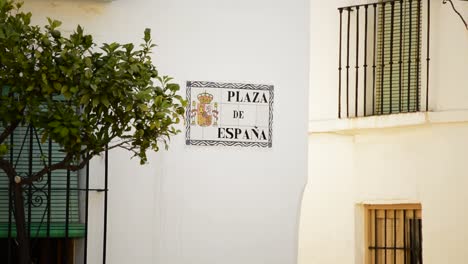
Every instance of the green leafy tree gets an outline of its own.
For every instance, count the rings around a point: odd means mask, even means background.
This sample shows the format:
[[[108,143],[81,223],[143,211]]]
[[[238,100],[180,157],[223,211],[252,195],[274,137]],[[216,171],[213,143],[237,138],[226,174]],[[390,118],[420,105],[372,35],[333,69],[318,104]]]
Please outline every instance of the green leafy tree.
[[[137,48],[132,44],[124,44],[114,43],[98,45],[94,43],[91,35],[86,35],[80,25],[70,36],[64,36],[58,29],[61,23],[56,20],[48,19],[48,24],[44,28],[30,24],[31,14],[20,10],[22,4],[11,0],[0,0],[0,96],[0,167],[8,177],[13,193],[20,264],[31,264],[29,242],[25,227],[25,216],[23,190],[49,172],[61,169],[75,171],[83,168],[91,158],[103,152],[106,148],[111,149],[120,147],[130,151],[144,163],[148,160],[146,154],[148,150],[158,151],[161,146],[167,148],[170,137],[180,132],[174,127],[183,116],[186,102],[177,93],[180,87],[171,81],[170,77],[160,76],[151,59],[151,49],[155,46],[152,42],[149,28],[144,31],[144,42]],[[66,154],[64,159],[50,166],[45,166],[28,177],[18,177],[15,166],[5,157],[11,147],[6,140],[17,127],[24,125],[32,125],[42,136],[43,142],[49,138],[58,143]]]

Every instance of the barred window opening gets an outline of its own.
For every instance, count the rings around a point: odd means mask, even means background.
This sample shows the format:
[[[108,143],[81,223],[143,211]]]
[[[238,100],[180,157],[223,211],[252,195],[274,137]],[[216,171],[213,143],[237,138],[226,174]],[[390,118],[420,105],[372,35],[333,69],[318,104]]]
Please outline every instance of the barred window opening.
[[[400,204],[398,205],[370,205],[366,206],[366,219],[367,245],[366,264],[392,263],[399,264],[423,264],[422,251],[422,221],[421,206],[418,204]]]

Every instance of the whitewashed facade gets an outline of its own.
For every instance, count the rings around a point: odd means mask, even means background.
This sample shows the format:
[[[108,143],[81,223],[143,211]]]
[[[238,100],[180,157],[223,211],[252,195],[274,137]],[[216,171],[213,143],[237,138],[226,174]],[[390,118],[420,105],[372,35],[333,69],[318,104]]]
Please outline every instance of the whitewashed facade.
[[[180,127],[183,132],[172,140],[170,150],[150,155],[148,165],[142,166],[125,151],[111,151],[109,158],[109,183],[107,264],[149,263],[193,264],[244,263],[294,264],[297,260],[298,223],[301,199],[307,176],[307,118],[309,66],[309,3],[305,0],[236,0],[118,0],[114,1],[84,0],[32,0],[25,3],[25,9],[33,11],[33,22],[42,24],[50,17],[63,21],[62,29],[70,33],[79,23],[88,32],[94,34],[96,42],[140,42],[146,27],[151,28],[154,41],[158,46],[155,50],[154,61],[161,73],[176,77],[185,94],[185,82],[196,80],[218,82],[264,84],[274,86],[274,112],[271,148],[229,146],[186,146],[184,126]],[[92,193],[90,197],[90,211],[88,263],[102,263],[102,193]],[[103,188],[103,159],[97,158],[92,161],[91,188]]]
[[[467,263],[468,255],[467,201],[468,169],[465,151],[468,147],[468,31],[449,5],[437,0],[430,0],[430,29],[429,111],[413,113],[338,119],[338,88],[339,8],[373,1],[361,1],[330,0],[330,1],[311,1],[311,49],[309,129],[309,175],[302,205],[299,238],[299,264],[363,263],[368,246],[364,240],[364,204],[395,204],[416,203],[422,205],[422,251],[424,264],[452,263],[457,264]],[[468,3],[463,1],[452,1],[466,19],[468,15]],[[425,63],[426,38],[427,34],[423,33],[422,49]],[[421,87],[426,88],[426,69],[424,65]],[[423,25],[427,27],[427,13],[423,13]],[[352,57],[352,71],[354,75],[354,57]]]

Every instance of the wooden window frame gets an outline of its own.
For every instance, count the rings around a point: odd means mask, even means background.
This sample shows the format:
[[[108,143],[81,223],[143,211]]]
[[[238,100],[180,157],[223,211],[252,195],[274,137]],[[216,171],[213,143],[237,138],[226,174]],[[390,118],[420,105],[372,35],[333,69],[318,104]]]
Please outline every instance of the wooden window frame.
[[[397,241],[398,233],[394,240],[397,245],[386,245],[387,249],[381,248],[381,245],[376,245],[376,239],[374,230],[375,226],[373,223],[375,223],[374,217],[381,218],[379,215],[385,212],[385,214],[389,213],[386,219],[395,219],[395,212],[410,212],[412,213],[411,217],[406,217],[404,221],[406,226],[406,220],[410,220],[415,219],[419,220],[419,228],[418,233],[421,237],[422,209],[422,204],[410,203],[408,204],[368,204],[364,205],[364,239],[365,247],[364,264],[375,264],[375,255],[386,251],[390,254],[396,254],[392,257],[396,258],[397,250],[400,250],[398,254],[408,259],[408,258],[402,254],[410,254],[411,245],[405,245],[404,249],[398,247],[402,246]],[[407,240],[407,236],[411,231],[408,229],[400,230],[404,235],[403,240]],[[384,260],[377,258],[377,264],[388,263]],[[402,219],[401,216],[407,213],[401,213],[397,218]],[[413,264],[409,260],[405,264]],[[422,253],[422,244],[419,251]],[[388,232],[388,225],[387,228],[385,232]],[[382,250],[384,251],[377,252],[377,250]],[[394,247],[396,249],[388,249]],[[395,262],[398,264],[401,262]],[[372,248],[377,247],[378,249]],[[398,231],[393,231],[397,233]],[[402,243],[407,243],[406,241]],[[420,259],[422,260],[422,255]],[[406,252],[408,253],[401,253]]]

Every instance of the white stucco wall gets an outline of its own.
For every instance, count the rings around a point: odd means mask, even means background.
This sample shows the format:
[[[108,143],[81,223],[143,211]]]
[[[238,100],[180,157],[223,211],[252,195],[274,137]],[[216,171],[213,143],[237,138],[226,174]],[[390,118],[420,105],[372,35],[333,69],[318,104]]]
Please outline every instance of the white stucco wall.
[[[142,167],[125,152],[113,151],[110,155],[108,263],[198,263],[202,264],[233,263],[247,263],[292,264],[296,262],[297,250],[297,231],[300,202],[307,175],[307,111],[309,59],[309,5],[307,0],[197,0],[125,0],[107,1],[35,0],[26,2],[26,8],[34,12],[34,22],[44,23],[46,15],[63,21],[63,29],[70,31],[79,23],[99,41],[139,42],[145,27],[150,27],[157,46],[155,60],[161,73],[173,76],[184,86],[186,80],[198,80],[273,84],[275,88],[273,148],[269,149],[231,147],[186,147],[183,135],[174,138],[169,151],[150,156],[149,165]],[[99,238],[90,244],[89,263],[97,263],[101,258]],[[96,158],[93,172],[96,186],[102,186],[102,175],[96,167],[102,165],[102,160]],[[95,202],[91,208],[92,222],[100,221],[101,207]],[[97,223],[91,229],[92,236],[101,237],[100,230]],[[98,201],[102,194],[94,194],[91,201]]]
[[[366,247],[363,243],[362,220],[363,212],[358,209],[361,203],[395,203],[416,202],[422,204],[423,220],[423,255],[424,263],[465,263],[468,253],[464,249],[468,244],[468,228],[464,224],[468,218],[466,208],[468,179],[466,175],[468,170],[465,152],[468,146],[468,123],[461,124],[449,124],[431,125],[408,128],[382,129],[357,132],[353,135],[336,135],[316,134],[312,136],[309,145],[309,157],[310,171],[308,185],[304,194],[301,222],[299,254],[299,263],[363,263],[363,253]]]
[[[468,32],[449,5],[443,5],[441,1],[431,0],[430,108],[434,112],[337,120],[339,19],[338,7],[374,1],[355,1],[334,0],[330,1],[311,1],[311,85],[309,97],[309,175],[302,205],[299,238],[299,264],[363,263],[364,246],[362,221],[363,215],[361,203],[421,203],[423,215],[423,253],[424,263],[467,263],[468,229],[462,224],[468,217],[465,209],[468,198],[465,187],[468,183],[465,151],[468,143],[467,131],[468,127],[467,111],[468,85]],[[459,10],[468,18],[468,2],[453,1]]]

